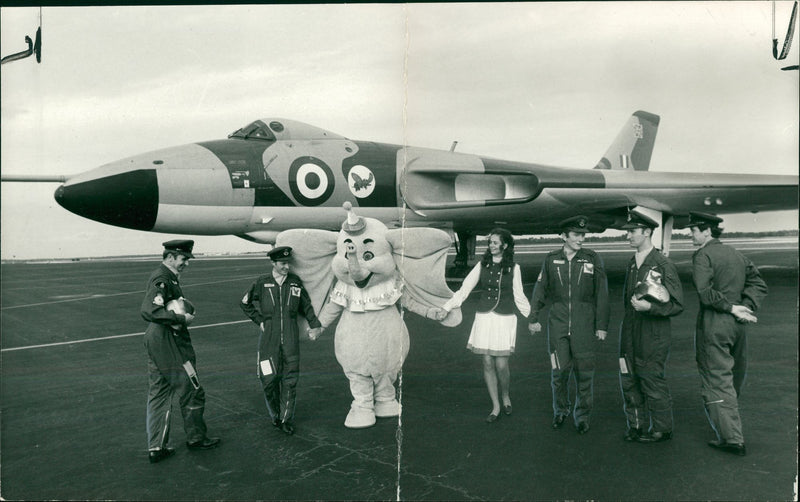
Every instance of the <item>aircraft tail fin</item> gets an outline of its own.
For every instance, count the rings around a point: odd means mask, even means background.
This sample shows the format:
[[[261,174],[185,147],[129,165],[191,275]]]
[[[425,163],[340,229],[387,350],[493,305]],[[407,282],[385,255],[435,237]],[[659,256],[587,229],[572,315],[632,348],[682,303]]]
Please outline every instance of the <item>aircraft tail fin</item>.
[[[607,151],[594,168],[599,169],[627,170],[648,171],[660,117],[651,113],[639,110],[633,113]]]

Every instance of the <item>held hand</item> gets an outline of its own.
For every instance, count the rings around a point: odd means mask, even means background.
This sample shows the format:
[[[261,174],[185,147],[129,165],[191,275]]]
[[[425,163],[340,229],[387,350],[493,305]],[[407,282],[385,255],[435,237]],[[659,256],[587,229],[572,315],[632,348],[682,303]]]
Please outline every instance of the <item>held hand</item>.
[[[447,317],[448,313],[446,310],[436,307],[428,309],[426,317],[438,321],[442,321]]]
[[[738,322],[745,323],[756,323],[758,318],[754,315],[752,310],[742,305],[732,305],[731,314],[735,317]]]
[[[538,333],[542,331],[542,328],[541,323],[537,322],[533,323],[529,323],[528,326],[529,331],[532,335]]]
[[[184,313],[185,320],[184,324],[187,326],[189,326],[193,321],[195,317],[193,314],[187,313],[185,315]]]
[[[323,330],[323,328],[319,327],[317,328],[309,328],[307,332],[308,335],[310,340],[315,341],[321,334]]]
[[[637,299],[635,296],[631,298],[631,304],[637,312],[646,312],[650,310],[652,306],[652,304],[646,300],[642,299]]]
[[[597,330],[595,334],[595,335],[600,341],[604,341],[606,339],[607,335],[607,331],[599,330]]]

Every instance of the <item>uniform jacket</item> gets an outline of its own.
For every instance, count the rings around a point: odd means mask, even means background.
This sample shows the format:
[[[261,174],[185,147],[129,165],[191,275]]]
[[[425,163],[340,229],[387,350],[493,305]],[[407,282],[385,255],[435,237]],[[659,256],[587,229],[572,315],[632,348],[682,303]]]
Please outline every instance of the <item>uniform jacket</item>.
[[[177,314],[166,309],[166,305],[171,301],[183,297],[182,291],[175,273],[162,263],[157,270],[152,273],[148,280],[146,291],[140,310],[141,316],[149,323],[145,336],[149,337],[164,336],[174,336],[176,343],[186,358],[192,360],[194,365],[194,354],[188,329],[185,325],[185,315]]]
[[[240,306],[247,316],[257,324],[263,323],[263,330],[260,334],[259,345],[260,358],[275,357],[282,345],[285,357],[299,355],[299,330],[297,322],[298,313],[302,314],[312,328],[321,326],[314,312],[310,298],[298,276],[289,273],[280,287],[271,273],[259,277],[252,285],[241,301]]]
[[[607,279],[602,259],[594,250],[580,248],[569,262],[562,248],[551,252],[546,256],[534,289],[531,304],[531,313],[528,319],[529,323],[540,322],[539,317],[541,311],[548,302],[552,303],[548,320],[548,331],[550,336],[561,337],[571,336],[584,342],[592,340],[595,332],[608,330],[610,308],[609,304]]]
[[[644,361],[668,356],[671,332],[669,317],[680,314],[683,310],[683,291],[676,267],[658,249],[653,248],[644,260],[640,268],[636,268],[635,256],[631,257],[627,270],[623,291],[624,317],[621,329],[620,350],[621,355],[632,355]],[[665,303],[651,302],[652,308],[646,312],[637,312],[630,303],[636,284],[644,279],[652,268],[661,274],[663,283],[671,298]]]
[[[725,313],[730,313],[732,304],[743,305],[754,311],[759,309],[762,299],[767,295],[767,287],[755,265],[746,257],[730,246],[723,244],[718,239],[712,239],[704,246],[696,251],[693,256],[693,280],[698,293],[702,309],[711,309]]]

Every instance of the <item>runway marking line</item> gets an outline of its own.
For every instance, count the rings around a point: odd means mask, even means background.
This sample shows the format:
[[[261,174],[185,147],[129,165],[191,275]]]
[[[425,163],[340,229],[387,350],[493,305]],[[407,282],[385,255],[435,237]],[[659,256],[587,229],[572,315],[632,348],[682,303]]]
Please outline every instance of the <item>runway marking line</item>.
[[[146,290],[136,290],[138,291],[133,291],[105,294],[98,294],[86,293],[77,298],[69,298],[37,303],[2,307],[0,310],[6,310],[31,307],[61,303],[72,302],[105,298],[135,294],[144,294]],[[202,283],[198,283],[182,285],[182,289],[185,289],[198,286],[202,286],[227,282],[233,282],[241,280],[245,278],[250,278],[253,276],[241,276],[236,278]]]
[[[78,340],[35,345],[7,348],[0,350],[0,352],[7,352],[50,347],[98,341],[123,338],[137,336],[141,336],[145,334],[145,332],[136,332],[138,333],[133,333],[86,339]],[[253,322],[248,319],[246,320],[234,321],[210,324],[198,326],[193,326],[192,330],[229,325]]]

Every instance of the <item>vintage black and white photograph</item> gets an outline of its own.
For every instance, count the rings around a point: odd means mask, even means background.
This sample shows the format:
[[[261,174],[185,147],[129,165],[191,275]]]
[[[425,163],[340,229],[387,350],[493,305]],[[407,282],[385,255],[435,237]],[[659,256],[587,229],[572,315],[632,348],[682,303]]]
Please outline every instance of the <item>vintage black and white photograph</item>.
[[[0,499],[22,500],[797,500],[798,360],[798,176],[800,169],[800,85],[797,1],[416,3],[40,6],[4,2],[0,10],[1,95],[0,323]]]

